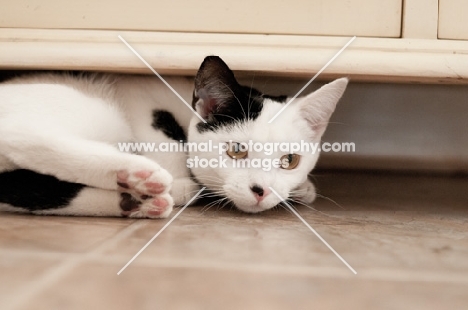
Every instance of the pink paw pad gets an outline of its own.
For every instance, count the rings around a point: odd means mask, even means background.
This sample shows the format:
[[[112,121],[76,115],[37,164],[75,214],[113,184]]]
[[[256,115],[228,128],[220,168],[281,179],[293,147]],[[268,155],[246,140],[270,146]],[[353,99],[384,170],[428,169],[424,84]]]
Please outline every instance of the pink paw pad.
[[[134,173],[134,177],[135,175],[136,177],[141,179],[145,179],[149,178],[152,174],[152,172],[151,171],[141,170],[143,171],[138,171]]]
[[[127,183],[129,175],[129,173],[128,172],[124,170],[121,170],[117,172],[117,185],[121,188],[125,189],[129,189],[130,187],[128,183]]]
[[[152,201],[152,203],[153,205],[159,208],[161,208],[163,209],[167,207],[169,203],[168,202],[166,199],[162,198],[157,198]]]
[[[121,197],[120,206],[122,216],[127,217],[147,217],[151,218],[160,217],[166,217],[172,209],[172,200],[170,196],[164,196],[164,193],[168,191],[170,187],[170,178],[165,178],[164,174],[160,175],[154,170],[144,169],[123,169],[117,171],[116,180]],[[159,197],[162,194],[165,198]],[[169,180],[165,184],[165,179]]]
[[[149,193],[154,194],[159,194],[165,191],[165,187],[163,184],[155,182],[147,182],[144,184],[146,188],[147,188]]]
[[[165,212],[168,205],[169,205],[167,200],[162,198],[157,198],[152,201],[152,206],[153,204],[156,208],[155,209],[151,209],[147,211],[148,215],[155,216],[159,216]]]
[[[124,170],[121,170],[117,172],[117,178],[119,182],[126,182],[129,176],[129,173],[128,172]]]
[[[165,210],[151,209],[147,211],[147,214],[153,216],[160,216],[164,211]]]

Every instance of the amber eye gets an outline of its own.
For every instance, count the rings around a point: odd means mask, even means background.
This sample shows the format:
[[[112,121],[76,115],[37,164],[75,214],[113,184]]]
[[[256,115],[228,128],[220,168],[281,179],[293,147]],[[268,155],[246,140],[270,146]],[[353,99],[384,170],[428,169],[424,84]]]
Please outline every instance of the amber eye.
[[[240,159],[244,158],[248,155],[248,151],[246,150],[244,150],[244,148],[240,143],[236,142],[228,142],[228,148],[226,152],[226,154],[230,157],[234,159]]]
[[[281,168],[283,169],[290,170],[295,169],[298,165],[300,161],[300,155],[296,154],[286,154],[288,155],[284,155],[280,158],[281,164]]]

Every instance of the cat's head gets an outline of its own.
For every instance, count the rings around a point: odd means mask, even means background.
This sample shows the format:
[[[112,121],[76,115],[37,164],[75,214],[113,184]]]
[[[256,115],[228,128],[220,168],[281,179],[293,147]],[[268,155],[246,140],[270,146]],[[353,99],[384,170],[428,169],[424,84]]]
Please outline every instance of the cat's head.
[[[193,174],[199,182],[215,193],[228,199],[240,210],[253,213],[269,209],[282,201],[270,191],[270,186],[285,199],[289,197],[293,191],[306,181],[309,173],[316,164],[319,153],[306,152],[304,143],[319,143],[331,116],[348,83],[346,78],[335,80],[316,91],[304,97],[297,98],[269,124],[269,122],[291,99],[284,97],[268,96],[254,89],[240,85],[229,68],[219,57],[211,56],[204,59],[195,79],[195,87],[192,106],[207,123],[202,122],[198,117],[194,117],[190,124],[188,139],[190,143],[206,144],[211,140],[212,150],[190,148],[189,162]],[[291,151],[293,145],[302,145],[302,150]],[[289,144],[289,151],[285,149]]]

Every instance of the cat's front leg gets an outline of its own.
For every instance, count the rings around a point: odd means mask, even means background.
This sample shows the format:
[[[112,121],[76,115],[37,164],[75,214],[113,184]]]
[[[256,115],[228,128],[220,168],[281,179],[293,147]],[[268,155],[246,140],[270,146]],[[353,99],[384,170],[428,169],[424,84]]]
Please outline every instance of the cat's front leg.
[[[138,195],[132,195],[127,192],[121,192],[88,187],[85,187],[66,205],[55,208],[28,210],[35,214],[44,215],[93,216],[105,216],[139,218],[165,218],[169,216],[173,207],[172,199],[168,193],[157,197],[142,197]],[[24,211],[29,211],[25,208],[20,208]],[[11,208],[7,210],[18,211]]]
[[[173,180],[172,175],[153,161],[142,156],[121,152],[109,144],[81,139],[71,136],[51,136],[19,131],[0,137],[0,150],[7,159],[17,167],[56,177],[60,180],[110,190],[118,190],[119,175],[126,175],[134,188],[141,193],[149,195],[161,192],[168,192]]]
[[[108,190],[120,191],[129,194],[141,203],[139,209],[126,210],[129,216],[135,217],[142,216],[163,217],[168,215],[172,209],[174,203],[169,193],[173,179],[171,174],[152,160],[139,155],[124,153],[105,143],[80,139],[70,136],[48,136],[31,133],[17,132],[13,135],[0,137],[0,148],[3,154],[17,167],[34,171],[41,174],[53,176],[60,180],[73,183],[77,183],[92,187]]]
[[[316,198],[316,192],[315,187],[312,182],[308,179],[306,181],[294,190],[292,191],[291,198],[299,200],[299,201],[308,205],[312,203]]]

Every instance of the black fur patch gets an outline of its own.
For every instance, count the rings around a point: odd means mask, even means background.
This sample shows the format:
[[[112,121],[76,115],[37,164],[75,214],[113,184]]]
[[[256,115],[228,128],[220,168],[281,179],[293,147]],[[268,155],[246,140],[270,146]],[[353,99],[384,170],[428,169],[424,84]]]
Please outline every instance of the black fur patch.
[[[287,102],[287,98],[289,98],[285,95],[276,96],[264,95],[263,95],[263,98],[268,99],[270,99],[280,103],[285,103]]]
[[[255,120],[260,114],[263,108],[263,102],[264,100],[261,93],[255,89],[247,87],[241,87],[231,98],[227,99],[223,105],[219,105],[216,111],[214,111],[207,123],[201,122],[197,124],[197,130],[201,133],[207,131],[215,131],[219,128],[228,126],[234,123],[250,120]]]
[[[234,123],[250,120],[254,120],[260,115],[266,98],[282,102],[286,101],[286,96],[271,96],[265,95],[254,88],[243,86],[238,83],[233,73],[222,59],[216,56],[208,56],[204,60],[199,69],[195,78],[195,88],[192,105],[194,109],[199,111],[206,121],[206,123],[201,122],[197,124],[197,130],[201,133],[205,131],[215,131],[221,127],[229,126]],[[199,102],[200,97],[203,101]]]
[[[0,173],[0,202],[8,204],[12,206],[21,208],[33,211],[37,210],[54,209],[66,207],[78,194],[85,186],[81,184],[66,182],[49,175],[40,174],[29,170],[19,169],[11,171]]]
[[[180,141],[181,140],[185,142],[187,138],[184,131],[171,113],[167,111],[163,110],[153,110],[153,120],[152,127],[157,130],[161,130],[165,135],[172,139],[176,141]]]

